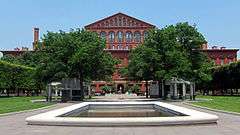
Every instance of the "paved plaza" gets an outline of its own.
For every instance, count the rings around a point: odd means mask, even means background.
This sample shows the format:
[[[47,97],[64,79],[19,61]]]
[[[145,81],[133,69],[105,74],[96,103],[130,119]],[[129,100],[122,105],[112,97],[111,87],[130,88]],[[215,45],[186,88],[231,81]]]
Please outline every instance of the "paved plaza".
[[[27,125],[24,118],[34,115],[51,110],[64,107],[74,103],[64,103],[58,104],[54,107],[48,109],[40,110],[29,112],[6,116],[0,117],[0,134],[3,135],[54,135],[52,134],[61,135],[236,135],[240,133],[240,116],[233,115],[216,112],[209,111],[201,109],[197,109],[183,104],[179,102],[175,102],[171,104],[173,104],[186,107],[213,114],[218,115],[220,119],[219,118],[218,124],[191,125],[177,126],[149,126],[127,127],[82,127],[60,126],[45,126]]]

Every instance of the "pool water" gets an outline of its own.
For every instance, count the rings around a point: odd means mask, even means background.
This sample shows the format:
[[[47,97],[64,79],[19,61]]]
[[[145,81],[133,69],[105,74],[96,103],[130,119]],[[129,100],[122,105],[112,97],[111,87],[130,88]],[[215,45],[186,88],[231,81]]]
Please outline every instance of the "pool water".
[[[136,105],[123,105],[119,106],[107,105],[93,105],[89,106],[84,108],[85,109],[75,110],[69,113],[63,115],[60,117],[166,117],[181,116],[181,114],[177,114],[169,112],[163,109],[157,108],[153,106],[149,105],[142,105],[144,106]]]

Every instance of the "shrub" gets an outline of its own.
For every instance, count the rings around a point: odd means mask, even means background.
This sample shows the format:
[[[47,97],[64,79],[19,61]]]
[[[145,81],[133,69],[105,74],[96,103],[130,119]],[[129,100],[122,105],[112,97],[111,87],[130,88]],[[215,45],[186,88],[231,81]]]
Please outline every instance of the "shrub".
[[[106,86],[102,86],[101,89],[102,90],[106,93],[111,93],[109,92],[113,89],[109,86],[105,85]]]
[[[129,92],[134,93],[138,93],[140,91],[140,87],[138,85],[134,85],[130,87]]]
[[[14,90],[16,93],[18,89],[23,89],[30,90],[37,89],[37,82],[33,77],[34,71],[35,73],[35,68],[33,68],[21,65],[15,64],[0,60],[0,88],[3,89],[10,90]]]

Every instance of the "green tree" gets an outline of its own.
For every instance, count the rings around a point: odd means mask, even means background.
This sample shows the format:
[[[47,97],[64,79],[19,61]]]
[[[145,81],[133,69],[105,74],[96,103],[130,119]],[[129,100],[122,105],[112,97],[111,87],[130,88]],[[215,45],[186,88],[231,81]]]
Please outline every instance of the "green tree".
[[[106,93],[110,93],[112,91],[112,87],[105,85],[101,87],[101,91],[102,90]]]
[[[181,78],[186,74],[184,73],[189,72],[189,68],[190,62],[187,58],[186,53],[186,51],[184,50],[176,39],[177,34],[175,29],[174,26],[168,26],[168,27],[161,29],[156,29],[149,31],[149,32],[148,36],[143,44],[143,45],[156,51],[157,55],[158,59],[159,57],[158,65],[155,70],[154,75],[154,80],[157,80],[162,83],[162,85],[161,89],[164,89],[164,85],[165,80],[171,79],[173,77]],[[160,96],[161,98],[162,93],[159,86],[159,90]]]
[[[132,86],[131,86],[129,90],[130,92],[138,94],[138,93],[140,90],[140,86],[136,84]]]
[[[23,55],[16,57],[17,60],[20,64],[25,65],[31,67],[36,67],[41,63],[39,63],[41,59],[41,57],[40,53],[38,53],[31,51],[27,51],[29,52],[25,52]]]
[[[4,56],[0,58],[2,62],[3,61],[4,61],[12,63],[19,64],[19,62],[17,58],[15,56],[11,55],[4,55]]]
[[[172,78],[173,77],[180,78],[188,80],[195,82],[199,81],[207,81],[211,80],[211,75],[209,71],[211,64],[208,59],[200,50],[202,44],[206,42],[204,38],[200,32],[198,32],[195,26],[191,26],[187,23],[179,23],[176,25],[171,25],[161,29],[154,29],[149,31],[148,36],[145,40],[143,44],[139,46],[136,50],[131,52],[130,63],[128,69],[128,75],[132,77],[139,74],[146,79],[150,79],[157,80],[162,83],[162,89],[164,89],[164,81]],[[154,67],[150,68],[149,66],[154,64]],[[153,61],[149,58],[154,58],[154,61]],[[159,88],[159,92],[161,96],[161,91]],[[153,51],[149,51],[150,48]],[[154,51],[154,57],[152,55]],[[146,53],[148,55],[142,55]],[[137,78],[141,80],[143,78]]]
[[[231,89],[231,95],[233,95],[233,94],[232,90],[235,89],[237,91],[240,87],[240,77],[239,79],[240,73],[240,63],[239,61],[229,64],[226,65],[213,67],[211,70],[213,76],[213,80],[209,83],[204,83],[209,85],[207,87],[213,90],[213,94],[218,94],[214,92],[217,90],[222,93],[220,94],[225,94],[227,91],[227,89]],[[220,90],[222,91],[219,91]]]
[[[170,79],[173,77],[182,77],[186,74],[185,73],[189,71],[190,62],[187,58],[187,56],[186,51],[182,48],[180,44],[176,39],[177,34],[174,26],[169,26],[162,29],[157,29],[150,31],[147,39],[145,40],[144,45],[157,51],[158,56],[160,59],[160,65],[156,73],[156,78],[166,80],[166,79]]]
[[[41,54],[40,56],[41,53],[37,53],[34,51],[27,51],[23,53],[23,54],[15,56],[11,55],[5,55],[0,59],[3,61],[4,61],[17,64],[24,65],[30,67],[34,67],[38,66],[40,58],[41,58]]]
[[[190,68],[191,68],[190,72],[186,74],[188,79],[195,82],[199,82],[204,81],[206,82],[211,80],[212,78],[209,68],[210,68],[213,66],[213,62],[211,62],[207,55],[200,51],[203,44],[207,43],[207,42],[204,37],[197,29],[195,25],[192,26],[190,25],[186,22],[182,23],[179,23],[174,26],[176,30],[177,36],[176,38],[177,40],[184,49],[186,52],[187,56],[191,63]]]
[[[35,82],[31,77],[31,73],[32,75],[35,69],[30,67],[25,66],[17,64],[10,63],[5,61],[0,61],[0,88],[8,90],[7,91],[8,96],[9,94],[9,90],[13,90],[18,93],[17,94],[19,97],[19,90],[20,88],[29,89],[34,89]],[[30,81],[31,83],[31,84],[29,83]]]
[[[58,81],[66,77],[71,77],[76,78],[80,80],[80,86],[83,91],[83,82],[85,81],[105,79],[109,79],[114,71],[114,66],[116,62],[109,53],[104,51],[105,46],[105,42],[95,33],[83,30],[77,29],[76,30],[72,30],[68,33],[61,31],[58,33],[48,32],[43,38],[43,40],[45,47],[43,50],[39,51],[41,58],[40,65],[37,69],[37,78],[45,82]],[[83,101],[84,94],[82,90],[81,95]]]
[[[136,80],[141,80],[141,81],[145,80],[146,82],[146,97],[147,99],[149,94],[148,87],[148,81],[155,79],[155,73],[157,72],[158,68],[160,65],[160,61],[161,59],[157,53],[157,51],[151,48],[149,48],[143,45],[141,45],[135,49],[131,51],[129,58],[130,58],[130,62],[128,67],[128,71],[129,79]]]

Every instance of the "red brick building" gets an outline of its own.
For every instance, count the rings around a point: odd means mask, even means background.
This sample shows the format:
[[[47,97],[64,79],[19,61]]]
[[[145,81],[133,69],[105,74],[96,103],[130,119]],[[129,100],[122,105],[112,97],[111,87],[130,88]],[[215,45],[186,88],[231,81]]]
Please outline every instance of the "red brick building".
[[[112,86],[115,90],[125,92],[126,87],[131,86],[134,84],[140,85],[141,91],[145,91],[145,82],[132,82],[121,76],[119,69],[128,65],[128,59],[129,51],[137,46],[144,41],[144,39],[147,35],[147,30],[155,28],[155,26],[146,22],[140,20],[127,15],[122,13],[118,13],[111,16],[95,22],[86,26],[85,25],[85,29],[98,33],[100,37],[106,40],[106,46],[105,50],[111,53],[115,57],[121,60],[121,64],[115,66],[118,68],[112,76],[112,82],[98,81],[93,81],[93,89],[97,92],[101,91],[100,87],[106,85]],[[214,46],[212,48],[208,48],[208,44],[204,44],[201,51],[205,52],[208,55],[210,59],[214,60],[216,65],[220,65],[227,64],[232,62],[237,61],[237,53],[238,49],[228,49],[224,47],[220,47]],[[38,43],[39,41],[39,28],[34,28],[33,50],[39,49]],[[18,49],[13,51],[0,51],[5,55],[20,55],[27,51],[27,50]]]
[[[145,91],[145,82],[130,82],[119,74],[119,70],[120,68],[128,65],[128,60],[129,50],[134,48],[144,41],[144,39],[147,35],[147,30],[155,28],[155,26],[146,22],[140,20],[121,13],[118,13],[111,16],[95,22],[86,26],[85,25],[85,29],[98,33],[100,37],[106,40],[106,51],[110,52],[113,56],[121,60],[121,64],[117,65],[117,71],[113,74],[112,78],[113,82],[97,81],[93,81],[95,92],[101,91],[100,88],[102,86],[107,85],[114,86],[115,90],[124,92],[124,88],[132,85],[137,83],[141,87],[141,91]],[[206,52],[209,58],[214,60],[216,65],[220,65],[227,64],[233,62],[237,60],[237,53],[238,49],[226,49],[225,47],[217,48],[215,45],[213,48],[209,49],[207,44],[204,44],[201,51]]]
[[[237,61],[237,53],[239,49],[227,49],[226,47],[222,47],[214,46],[212,48],[208,48],[208,45],[206,44],[204,44],[201,51],[205,52],[206,53],[208,57],[214,61],[216,65],[222,65],[231,63]]]
[[[147,35],[147,31],[155,27],[154,25],[148,23],[129,16],[121,13],[116,14],[85,26],[85,29],[96,32],[98,33],[100,37],[106,40],[106,48],[105,50],[109,52],[115,57],[121,60],[121,64],[117,65],[116,64],[117,69],[115,73],[113,74],[112,78],[113,82],[95,81],[94,83],[95,87],[95,91],[100,91],[100,87],[106,84],[116,88],[115,89],[115,90],[124,92],[124,89],[129,86],[133,85],[133,82],[128,81],[119,73],[119,69],[128,65],[128,60],[129,50],[134,48],[144,41],[144,39]],[[141,90],[144,90],[144,83],[139,82],[140,87],[141,85]]]

